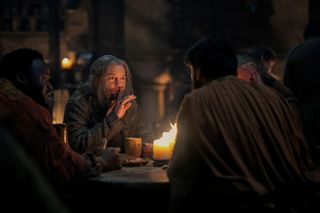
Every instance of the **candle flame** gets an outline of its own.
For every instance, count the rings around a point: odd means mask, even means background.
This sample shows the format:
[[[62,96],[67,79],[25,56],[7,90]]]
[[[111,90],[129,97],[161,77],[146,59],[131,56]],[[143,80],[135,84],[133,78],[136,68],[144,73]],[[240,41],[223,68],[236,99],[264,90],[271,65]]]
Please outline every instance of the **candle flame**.
[[[165,159],[170,159],[172,154],[173,149],[175,144],[177,132],[177,126],[176,124],[172,125],[171,123],[171,128],[168,132],[164,132],[162,135],[162,137],[154,141],[154,158]]]
[[[65,58],[62,59],[61,64],[62,69],[71,69],[73,64],[72,60],[70,60],[70,59],[65,57]]]
[[[154,141],[155,142],[162,144],[169,144],[169,142],[174,141],[175,141],[177,132],[177,126],[175,123],[174,125],[170,124],[171,126],[171,130],[170,128],[169,132],[164,132],[162,135],[162,137]]]

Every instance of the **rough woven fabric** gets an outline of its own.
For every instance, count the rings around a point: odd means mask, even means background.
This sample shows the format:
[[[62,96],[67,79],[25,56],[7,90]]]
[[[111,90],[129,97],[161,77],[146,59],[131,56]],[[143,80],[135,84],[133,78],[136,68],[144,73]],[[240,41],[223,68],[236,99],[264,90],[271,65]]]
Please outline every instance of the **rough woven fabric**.
[[[185,203],[186,199],[195,200],[205,194],[212,198],[213,203],[215,198],[230,197],[237,195],[235,201],[247,194],[263,195],[274,190],[283,185],[299,184],[311,179],[320,182],[319,168],[313,166],[308,154],[298,115],[293,107],[271,89],[263,85],[239,80],[234,77],[228,77],[216,80],[186,96],[182,105],[178,120],[178,131],[177,140],[172,158],[168,168],[173,204]]]
[[[73,151],[68,145],[64,144],[63,139],[58,136],[55,128],[52,124],[52,120],[48,110],[39,105],[30,98],[14,87],[9,81],[0,78],[0,106],[1,110],[8,114],[11,120],[14,125],[14,129],[20,142],[34,161],[41,169],[47,175],[56,182],[67,183],[72,180],[88,176],[90,168],[90,164],[84,157]]]
[[[152,127],[146,123],[140,109],[135,101],[132,102],[132,105],[125,115],[123,119],[118,119],[114,111],[106,117],[107,107],[99,105],[96,98],[93,95],[87,84],[83,84],[78,89],[70,98],[66,106],[64,121],[67,125],[69,140],[69,142],[73,149],[81,153],[88,151],[94,152],[102,143],[105,138],[108,142],[107,146],[114,147],[120,147],[123,151],[124,147],[124,139],[127,137],[141,137],[144,143],[152,143],[153,139]]]

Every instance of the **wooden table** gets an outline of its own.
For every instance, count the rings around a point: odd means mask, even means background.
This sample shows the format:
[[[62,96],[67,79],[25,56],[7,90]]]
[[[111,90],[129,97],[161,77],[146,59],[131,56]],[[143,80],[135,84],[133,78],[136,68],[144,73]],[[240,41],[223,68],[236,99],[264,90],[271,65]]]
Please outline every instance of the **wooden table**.
[[[142,166],[136,167],[124,167],[120,170],[107,172],[103,173],[96,177],[88,179],[84,187],[78,193],[78,203],[82,205],[76,209],[76,212],[105,212],[110,212],[110,210],[121,212],[128,212],[132,213],[137,212],[142,213],[146,212],[151,213],[165,213],[167,210],[170,193],[169,192],[169,181],[166,173],[166,169],[162,167]]]
[[[141,166],[137,167],[124,167],[120,170],[112,171],[103,173],[96,177],[89,179],[89,182],[94,185],[102,185],[106,187],[112,187],[119,188],[123,187],[128,188],[145,188],[168,187],[169,181],[166,173],[166,169],[162,167]]]

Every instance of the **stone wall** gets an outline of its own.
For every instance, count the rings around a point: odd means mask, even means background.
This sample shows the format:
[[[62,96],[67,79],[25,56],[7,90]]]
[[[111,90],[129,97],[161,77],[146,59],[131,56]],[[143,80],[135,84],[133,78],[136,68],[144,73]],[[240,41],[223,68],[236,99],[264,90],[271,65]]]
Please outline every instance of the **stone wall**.
[[[170,26],[168,18],[168,14],[170,9],[167,1],[129,0],[131,1],[126,1],[125,10],[125,44],[126,56],[132,71],[135,80],[134,84],[138,99],[139,102],[146,114],[146,118],[151,122],[160,121],[165,113],[165,91],[171,77],[165,74],[168,73],[168,63],[167,59],[170,54],[171,48],[168,42]]]

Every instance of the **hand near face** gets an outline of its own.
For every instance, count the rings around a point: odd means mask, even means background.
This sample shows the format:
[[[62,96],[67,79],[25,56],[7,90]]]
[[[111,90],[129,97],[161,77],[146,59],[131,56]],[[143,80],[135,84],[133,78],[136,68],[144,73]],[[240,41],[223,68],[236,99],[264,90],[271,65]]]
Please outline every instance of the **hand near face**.
[[[113,102],[107,111],[107,115],[108,115],[114,110],[120,120],[124,115],[125,115],[126,111],[130,108],[132,104],[131,101],[135,100],[136,98],[136,96],[132,95],[128,95],[130,96],[126,96],[119,100]]]
[[[126,96],[119,102],[117,102],[115,109],[115,111],[118,117],[119,118],[121,119],[125,114],[127,110],[131,107],[132,103],[130,102],[136,99],[136,96],[132,95],[128,95],[130,96]]]

